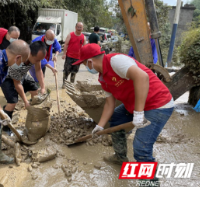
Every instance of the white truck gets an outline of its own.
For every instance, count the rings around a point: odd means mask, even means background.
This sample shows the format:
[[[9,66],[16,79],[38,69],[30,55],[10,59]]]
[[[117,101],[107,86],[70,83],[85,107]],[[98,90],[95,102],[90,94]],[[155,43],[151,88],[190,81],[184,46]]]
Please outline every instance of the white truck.
[[[77,22],[78,18],[78,14],[74,12],[68,10],[60,9],[51,9],[45,8],[43,9],[39,9],[38,14],[38,18],[33,28],[32,33],[32,40],[41,35],[45,34],[46,30],[51,29],[53,30],[56,36],[56,39],[61,43],[63,43],[69,33],[74,31],[75,30],[75,26]]]

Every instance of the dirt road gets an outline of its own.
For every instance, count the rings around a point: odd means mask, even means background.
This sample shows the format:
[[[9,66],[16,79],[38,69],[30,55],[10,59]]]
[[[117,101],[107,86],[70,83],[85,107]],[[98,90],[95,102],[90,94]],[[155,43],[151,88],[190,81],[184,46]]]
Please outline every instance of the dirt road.
[[[49,135],[47,134],[44,140],[33,146],[29,149],[37,149],[46,146],[51,146],[58,150],[57,156],[54,160],[41,164],[37,169],[33,169],[31,173],[26,170],[30,164],[30,160],[28,160],[19,167],[12,165],[12,169],[5,165],[0,165],[0,181],[5,172],[10,177],[7,186],[80,186],[108,186],[112,187],[121,186],[133,187],[137,185],[136,180],[119,180],[118,178],[120,170],[120,166],[105,163],[102,158],[105,155],[112,154],[113,150],[112,147],[106,147],[101,144],[97,144],[94,146],[87,146],[86,143],[75,146],[68,147],[64,145],[61,145],[49,140]],[[188,95],[187,93],[177,100],[175,109],[172,116],[166,125],[154,146],[154,155],[160,164],[166,164],[173,163],[177,164],[182,163],[194,163],[194,168],[190,179],[174,178],[175,168],[173,171],[172,177],[168,179],[165,174],[161,181],[161,186],[200,186],[200,152],[199,144],[200,140],[199,121],[199,113],[195,113],[191,107],[186,103]],[[54,76],[48,68],[45,80],[46,87],[50,87],[52,90],[51,97],[54,101],[53,106],[53,113],[57,112],[57,111]],[[72,174],[72,180],[69,181],[65,176],[61,168],[62,165],[68,165],[71,159],[76,159],[77,171]],[[89,79],[92,81],[97,81],[97,75],[92,75],[87,72],[84,66],[81,66],[80,71],[77,76],[76,80],[82,80]],[[128,157],[130,161],[134,161],[132,144],[134,136],[134,129],[133,132],[128,138]],[[73,103],[72,101],[65,91],[60,89],[61,104],[63,109],[68,103]],[[57,64],[59,85],[60,88],[62,84],[62,72],[64,62],[59,55]],[[5,100],[0,92],[0,101],[2,106],[5,104]],[[33,180],[31,174],[39,177],[35,180]],[[101,169],[94,168],[94,165],[100,165]],[[23,110],[21,115],[25,116],[27,111]]]

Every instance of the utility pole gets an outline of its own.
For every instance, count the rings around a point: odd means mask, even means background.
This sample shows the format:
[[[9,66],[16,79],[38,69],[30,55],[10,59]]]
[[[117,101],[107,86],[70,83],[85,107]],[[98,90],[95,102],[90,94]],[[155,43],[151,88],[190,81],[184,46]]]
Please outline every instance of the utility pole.
[[[168,55],[167,62],[165,67],[171,67],[172,64],[171,64],[173,53],[175,42],[176,34],[179,20],[180,14],[181,4],[182,4],[181,0],[177,0],[177,4],[175,14],[173,26],[172,32],[170,45]]]

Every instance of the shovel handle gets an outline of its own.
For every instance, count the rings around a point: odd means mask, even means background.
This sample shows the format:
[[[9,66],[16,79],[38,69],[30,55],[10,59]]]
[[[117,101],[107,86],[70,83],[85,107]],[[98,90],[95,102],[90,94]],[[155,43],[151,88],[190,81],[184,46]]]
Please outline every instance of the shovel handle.
[[[129,123],[126,123],[116,126],[105,129],[94,134],[98,135],[102,135],[112,133],[116,131],[118,131],[122,129],[126,129],[131,130],[134,128],[134,124],[133,126],[132,122],[127,122]],[[85,136],[78,139],[73,142],[75,143],[82,142],[88,139],[92,138],[92,134]]]
[[[14,127],[11,122],[10,124],[9,122],[8,126],[12,131],[12,133],[13,131],[19,140],[19,141],[23,141],[22,140],[21,136],[18,132]],[[0,111],[0,117],[2,120],[6,119],[6,118]]]
[[[60,102],[59,95],[58,86],[57,73],[55,73],[55,77],[56,89],[57,99],[58,111],[60,117]],[[56,63],[54,60],[54,67],[56,70]]]

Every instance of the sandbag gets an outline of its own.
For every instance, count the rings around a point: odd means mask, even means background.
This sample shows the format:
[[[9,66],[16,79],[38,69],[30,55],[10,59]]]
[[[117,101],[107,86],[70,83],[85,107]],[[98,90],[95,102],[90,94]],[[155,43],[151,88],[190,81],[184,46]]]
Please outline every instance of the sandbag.
[[[26,127],[28,138],[29,140],[35,142],[46,134],[49,128],[50,124],[50,109],[52,106],[52,102],[48,102],[45,106],[39,107],[37,107],[29,106],[27,110],[28,110],[25,127]]]

